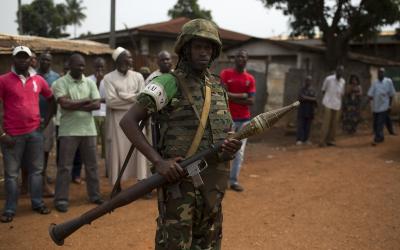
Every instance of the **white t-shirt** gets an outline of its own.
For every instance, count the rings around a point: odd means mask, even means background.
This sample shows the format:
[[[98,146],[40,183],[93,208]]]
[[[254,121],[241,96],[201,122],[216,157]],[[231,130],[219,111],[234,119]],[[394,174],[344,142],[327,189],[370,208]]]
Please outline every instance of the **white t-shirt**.
[[[100,109],[96,110],[93,110],[92,113],[93,116],[106,116],[106,104],[102,102],[100,104]],[[105,98],[105,91],[104,86],[104,82],[103,79],[100,83],[99,90],[100,96],[101,98]],[[97,83],[97,80],[94,74],[87,77],[96,83]]]
[[[342,101],[342,96],[344,95],[345,85],[345,81],[343,78],[337,79],[335,74],[334,74],[325,78],[324,82],[323,83],[322,89],[325,93],[322,102],[322,104],[326,107],[330,109],[336,110],[340,110],[341,109]]]

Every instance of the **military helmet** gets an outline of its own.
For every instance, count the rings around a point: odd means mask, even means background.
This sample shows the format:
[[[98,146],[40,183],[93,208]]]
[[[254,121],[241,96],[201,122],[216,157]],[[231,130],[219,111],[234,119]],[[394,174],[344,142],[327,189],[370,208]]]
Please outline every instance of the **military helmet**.
[[[209,40],[217,46],[217,50],[214,59],[219,56],[221,50],[222,44],[219,35],[217,26],[212,22],[205,19],[195,19],[190,21],[183,25],[181,33],[178,38],[174,48],[175,52],[179,55],[181,51],[185,44],[194,38],[204,38]]]

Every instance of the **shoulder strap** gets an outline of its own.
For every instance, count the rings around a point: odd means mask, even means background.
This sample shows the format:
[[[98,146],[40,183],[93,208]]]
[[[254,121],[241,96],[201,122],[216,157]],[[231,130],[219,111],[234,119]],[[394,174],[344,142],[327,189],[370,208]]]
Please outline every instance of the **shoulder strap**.
[[[211,104],[211,89],[210,87],[206,85],[205,88],[205,99],[201,116],[200,123],[198,127],[193,141],[185,157],[189,157],[193,155],[197,150],[205,131],[205,125],[207,122]]]

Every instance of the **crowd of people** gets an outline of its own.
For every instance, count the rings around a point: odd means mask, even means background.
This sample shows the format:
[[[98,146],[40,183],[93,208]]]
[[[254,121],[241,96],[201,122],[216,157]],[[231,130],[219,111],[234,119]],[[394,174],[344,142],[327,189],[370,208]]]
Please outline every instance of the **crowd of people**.
[[[338,122],[342,122],[342,128],[343,132],[349,135],[356,133],[358,125],[362,121],[361,116],[363,97],[363,92],[360,81],[357,75],[351,74],[347,84],[343,77],[344,67],[339,65],[334,74],[327,76],[322,83],[322,111],[323,115],[319,146],[323,147],[328,146],[337,146],[335,141]],[[371,144],[374,146],[384,141],[384,129],[385,125],[390,135],[396,135],[390,115],[392,101],[396,92],[392,80],[385,76],[385,68],[379,68],[377,72],[377,79],[372,82],[367,94],[368,99],[371,105],[371,109],[373,116],[373,129],[374,137]],[[312,123],[318,103],[316,92],[313,86],[312,76],[307,76],[298,96],[300,103],[297,118],[297,145],[312,144],[309,139]]]
[[[119,124],[126,113],[137,101],[138,97],[142,92],[146,92],[145,88],[161,75],[174,72],[171,55],[168,51],[161,51],[158,55],[158,69],[150,74],[149,68],[141,68],[140,73],[132,70],[133,60],[129,51],[119,47],[112,53],[112,58],[115,62],[115,70],[106,74],[106,61],[100,57],[95,58],[93,62],[94,73],[85,77],[86,62],[84,57],[78,53],[72,54],[64,65],[64,71],[59,74],[52,69],[52,56],[50,52],[43,52],[36,61],[36,56],[28,47],[18,46],[14,49],[12,71],[0,77],[0,91],[4,112],[4,122],[0,137],[4,159],[6,202],[1,218],[1,222],[11,222],[15,216],[19,194],[29,193],[32,200],[32,209],[43,215],[52,212],[44,203],[41,197],[54,198],[54,208],[60,212],[67,212],[69,208],[69,186],[71,182],[78,184],[86,183],[89,202],[101,205],[104,201],[100,193],[97,152],[97,144],[100,144],[100,157],[104,159],[105,173],[113,186],[116,181],[131,144]],[[221,74],[221,83],[226,89],[234,125],[231,129],[238,130],[250,120],[250,107],[254,102],[255,80],[245,69],[248,58],[246,51],[239,51],[235,58],[235,67],[223,70]],[[130,161],[120,181],[135,178],[139,181],[151,175],[149,164],[141,153],[136,151]],[[232,190],[244,191],[238,182],[239,171],[244,157],[245,141],[234,160],[229,182]],[[55,142],[56,148],[56,176],[54,181],[48,174],[49,156]],[[150,122],[142,129],[148,140],[152,141]],[[82,165],[85,170],[85,182],[81,177]],[[55,191],[50,187],[49,182],[55,182]],[[21,173],[21,184],[18,188],[19,170]]]
[[[120,47],[113,52],[112,57],[115,62],[115,70],[106,75],[106,61],[99,56],[93,60],[94,72],[91,76],[84,76],[86,64],[85,58],[77,53],[71,55],[64,65],[64,72],[59,74],[52,70],[52,56],[50,52],[43,52],[36,61],[36,55],[27,46],[17,46],[13,51],[13,62],[11,71],[0,77],[0,98],[3,104],[3,125],[0,129],[0,138],[4,162],[6,202],[0,221],[6,223],[12,221],[16,213],[18,196],[29,192],[32,202],[32,209],[41,214],[48,214],[52,211],[44,204],[43,197],[54,198],[54,208],[60,212],[67,212],[69,207],[69,182],[80,184],[86,183],[89,201],[95,204],[102,204],[104,201],[100,193],[97,153],[97,144],[101,146],[100,155],[105,161],[105,172],[111,184],[115,183],[128,149],[131,144],[120,128],[119,123],[124,114],[136,101],[138,95],[145,87],[145,79],[141,74],[132,70],[133,61],[130,52]],[[122,181],[129,178],[146,179],[150,174],[149,165],[143,155],[137,152],[129,161],[129,166],[122,177]],[[166,51],[161,51],[158,60],[159,69],[152,74],[153,78],[172,69],[171,55]],[[56,141],[56,177],[54,181],[48,174],[49,156],[53,146]],[[82,165],[85,169],[85,182],[81,177]],[[55,191],[50,187],[49,182],[55,182]],[[18,187],[18,178],[21,170],[21,185]]]

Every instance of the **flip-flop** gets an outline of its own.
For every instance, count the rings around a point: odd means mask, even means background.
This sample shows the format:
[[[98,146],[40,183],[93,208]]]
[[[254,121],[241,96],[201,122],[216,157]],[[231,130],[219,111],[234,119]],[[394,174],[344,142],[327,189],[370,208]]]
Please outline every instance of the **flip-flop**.
[[[79,185],[83,184],[83,180],[80,178],[76,178],[72,180],[72,182]]]
[[[43,204],[43,206],[36,208],[33,209],[33,211],[37,211],[36,212],[43,215],[51,213],[51,210],[45,206]]]
[[[9,223],[13,221],[14,214],[6,212],[4,212],[1,216],[0,221],[3,223]]]

